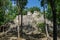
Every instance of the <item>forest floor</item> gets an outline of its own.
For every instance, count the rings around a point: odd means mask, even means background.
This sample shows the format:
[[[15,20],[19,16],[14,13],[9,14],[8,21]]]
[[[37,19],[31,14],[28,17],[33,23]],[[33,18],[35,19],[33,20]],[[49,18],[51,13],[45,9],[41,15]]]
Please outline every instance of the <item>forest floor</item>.
[[[44,38],[41,38],[37,40],[47,40],[47,37]],[[53,37],[50,37],[50,39],[49,40],[53,40]],[[57,38],[57,40],[60,40],[60,38]],[[22,40],[25,40],[25,39],[22,39]],[[21,40],[21,39],[20,39]]]

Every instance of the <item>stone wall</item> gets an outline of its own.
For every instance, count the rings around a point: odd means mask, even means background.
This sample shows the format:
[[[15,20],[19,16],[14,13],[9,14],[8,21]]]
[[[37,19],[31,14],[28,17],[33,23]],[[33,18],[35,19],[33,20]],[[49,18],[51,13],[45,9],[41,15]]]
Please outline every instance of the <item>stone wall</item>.
[[[27,12],[27,15],[23,15],[23,25],[25,25],[26,27],[23,28],[27,28],[25,31],[27,31],[30,28],[30,30],[32,30],[30,33],[32,33],[32,31],[33,31],[33,33],[38,33],[39,32],[40,33],[38,30],[38,27],[35,25],[39,23],[44,23],[44,17],[43,14],[39,13],[40,12],[34,11],[33,15],[30,11],[29,12]],[[18,25],[18,16],[14,20],[15,25]],[[52,26],[52,22],[47,19],[46,19],[46,23]],[[20,24],[21,24],[21,15],[19,15],[20,18],[19,20],[20,20]],[[31,25],[31,27],[28,26],[28,25]],[[34,28],[34,31],[33,31],[33,28]],[[39,14],[40,16],[38,17]],[[27,28],[27,26],[29,27]]]

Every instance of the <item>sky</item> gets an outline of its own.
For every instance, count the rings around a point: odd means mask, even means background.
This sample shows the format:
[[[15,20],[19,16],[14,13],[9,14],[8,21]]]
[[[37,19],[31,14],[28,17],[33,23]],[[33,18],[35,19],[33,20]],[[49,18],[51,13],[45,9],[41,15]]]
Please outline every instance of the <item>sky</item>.
[[[41,1],[42,0],[38,1],[40,0],[28,0],[28,2],[26,6],[26,7],[30,8],[31,7],[35,7],[33,6],[39,7],[42,12]]]
[[[35,6],[40,7],[40,2],[37,0],[28,0],[28,2],[26,6],[27,7],[29,8]]]
[[[41,0],[40,1],[38,0],[28,0],[28,2],[26,6],[24,6],[29,8],[32,7],[39,7],[41,11],[43,10],[41,6],[41,2],[40,4]],[[14,2],[12,2],[13,4],[14,6]]]

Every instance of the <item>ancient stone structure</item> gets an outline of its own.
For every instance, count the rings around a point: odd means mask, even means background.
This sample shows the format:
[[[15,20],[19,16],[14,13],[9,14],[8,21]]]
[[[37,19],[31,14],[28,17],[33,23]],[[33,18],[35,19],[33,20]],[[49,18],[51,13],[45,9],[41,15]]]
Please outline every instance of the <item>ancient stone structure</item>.
[[[33,14],[29,11],[27,12],[27,15],[23,15],[23,25],[24,25],[23,31],[26,32],[27,34],[31,34],[33,32],[34,34],[41,33],[38,31],[38,27],[35,25],[39,23],[44,23],[44,16],[38,12],[36,11],[34,11],[34,13]],[[14,19],[15,25],[18,25],[18,16]],[[46,24],[48,24],[52,26],[52,22],[47,19],[46,19]],[[20,15],[20,22],[21,22],[21,15]],[[40,16],[39,15],[40,15]],[[39,17],[38,17],[39,16]]]
[[[34,34],[34,36],[39,35],[42,32],[38,31],[38,27],[37,26],[38,23],[44,23],[44,15],[43,14],[41,14],[38,12],[37,11],[34,11],[33,15],[30,11],[29,12],[27,12],[27,15],[23,15],[23,32],[26,34],[29,35],[29,34]],[[19,21],[18,21],[18,16],[16,16],[16,18],[13,20],[14,23],[9,23],[10,24],[10,28],[9,29],[3,33],[4,32],[0,33],[0,36],[2,36],[2,35],[6,34],[13,29],[14,30],[13,28],[16,28],[17,29],[18,26],[18,23],[20,21],[20,25],[21,25],[21,15],[19,15],[20,17]],[[46,24],[49,24],[50,26],[54,26],[52,25],[52,22],[47,19],[46,19]],[[12,39],[15,39],[15,37],[12,37],[10,38],[12,40]],[[51,30],[53,29],[50,27]],[[29,38],[31,37],[29,36]],[[16,39],[17,39],[17,36]],[[35,35],[35,34],[37,34]],[[17,31],[17,30],[16,30]],[[32,38],[32,37],[31,38]]]

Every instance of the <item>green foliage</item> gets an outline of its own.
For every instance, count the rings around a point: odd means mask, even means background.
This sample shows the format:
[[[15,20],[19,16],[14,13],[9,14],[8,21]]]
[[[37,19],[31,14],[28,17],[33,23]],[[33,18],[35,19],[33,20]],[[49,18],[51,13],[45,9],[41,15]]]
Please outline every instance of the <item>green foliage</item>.
[[[19,8],[25,8],[26,4],[27,4],[28,0],[18,0],[19,5],[17,5],[21,7]]]
[[[3,1],[4,0],[0,0],[0,25],[2,25],[4,21],[4,12],[3,5],[4,7]]]
[[[0,6],[1,4],[0,9],[0,26],[6,23],[11,21],[15,18],[18,11],[17,10],[17,6],[14,6],[13,8],[12,3],[10,0],[7,0],[3,1],[5,0],[0,0]]]
[[[39,11],[41,10],[37,7],[32,7],[27,10],[30,11],[33,13],[35,11]]]
[[[43,33],[45,32],[45,27],[44,23],[38,23],[37,26],[39,29],[40,27]]]
[[[27,10],[24,10],[22,11],[23,15],[27,15]]]
[[[27,14],[27,12],[28,11],[24,10],[26,5],[28,1],[29,0],[16,0],[18,8],[18,13],[20,16],[21,12],[24,16],[25,15]]]
[[[48,5],[47,3],[48,8],[47,9],[47,13],[44,14],[46,14],[46,18],[52,21],[53,19],[53,15],[51,6],[50,1],[47,1]],[[60,24],[60,0],[55,0],[55,4],[57,5],[55,5],[57,10],[56,9],[57,16],[56,14],[57,20],[57,24]],[[44,0],[41,0],[41,5],[42,7],[46,4],[44,4]]]
[[[16,0],[16,3],[18,7],[19,11],[23,10],[25,7],[28,1],[29,0]]]
[[[50,5],[48,5],[47,13],[44,14],[46,14],[46,18],[51,21],[53,21],[53,17],[52,12]]]
[[[60,26],[60,0],[57,0],[56,2],[57,6],[56,10],[57,8],[57,22]]]

